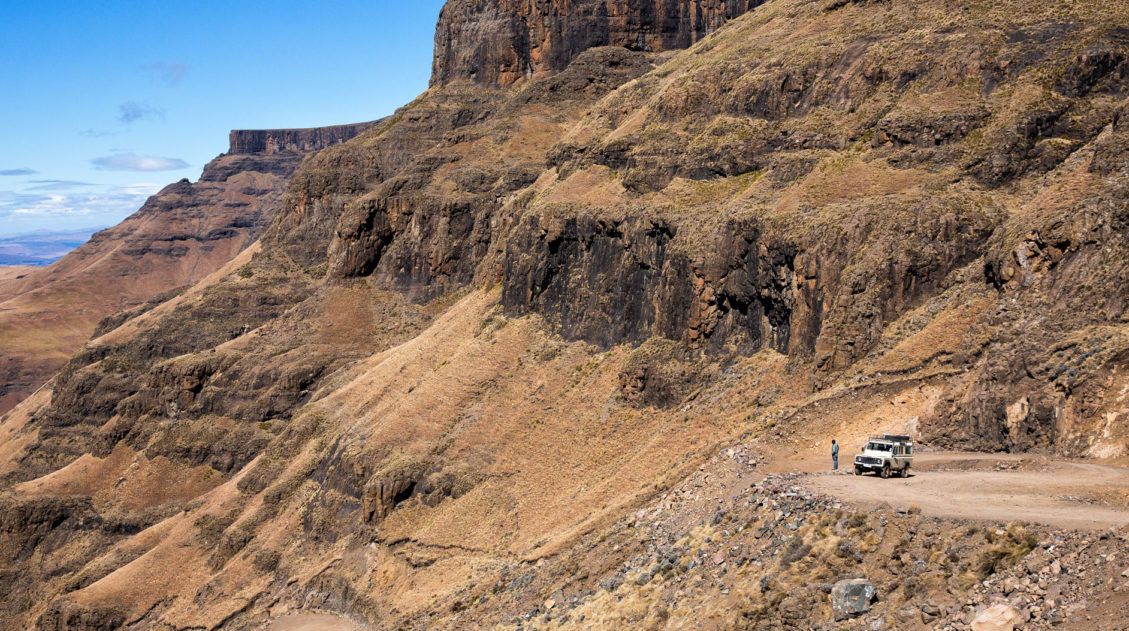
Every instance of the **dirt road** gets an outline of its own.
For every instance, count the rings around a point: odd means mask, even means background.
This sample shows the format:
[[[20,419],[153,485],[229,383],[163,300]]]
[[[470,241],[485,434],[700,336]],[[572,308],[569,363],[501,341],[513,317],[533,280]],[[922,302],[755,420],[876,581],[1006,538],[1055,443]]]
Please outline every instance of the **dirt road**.
[[[884,502],[894,506],[916,506],[926,515],[1006,522],[1021,521],[1045,524],[1064,528],[1101,529],[1129,525],[1129,468],[1044,458],[951,453],[917,455],[913,475],[907,479],[883,480],[872,475],[856,476],[849,472],[850,459],[843,459],[848,471],[813,473],[805,480],[810,489],[856,504],[875,505]]]
[[[361,628],[349,620],[334,615],[313,613],[296,613],[274,620],[268,631],[357,631]]]

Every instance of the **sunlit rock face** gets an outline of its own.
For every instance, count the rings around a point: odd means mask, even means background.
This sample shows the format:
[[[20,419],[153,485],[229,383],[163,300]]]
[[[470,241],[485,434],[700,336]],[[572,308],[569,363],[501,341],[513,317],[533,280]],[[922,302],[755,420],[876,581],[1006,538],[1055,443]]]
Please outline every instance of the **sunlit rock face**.
[[[597,46],[619,46],[642,51],[660,51],[686,48],[721,25],[760,4],[759,0],[583,0],[575,3],[559,0],[460,0],[447,3],[442,12],[436,34],[432,84],[443,84],[464,79],[486,85],[509,85],[525,77],[561,71],[581,52]]]

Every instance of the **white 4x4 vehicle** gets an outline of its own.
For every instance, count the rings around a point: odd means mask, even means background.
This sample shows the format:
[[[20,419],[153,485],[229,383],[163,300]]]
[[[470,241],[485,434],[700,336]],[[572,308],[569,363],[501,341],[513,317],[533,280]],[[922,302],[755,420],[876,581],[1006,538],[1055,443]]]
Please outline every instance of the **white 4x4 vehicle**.
[[[868,470],[878,473],[882,478],[887,478],[893,475],[908,476],[912,462],[913,454],[913,445],[909,436],[884,434],[879,436],[872,436],[860,454],[855,457],[854,462],[855,475],[861,475]]]

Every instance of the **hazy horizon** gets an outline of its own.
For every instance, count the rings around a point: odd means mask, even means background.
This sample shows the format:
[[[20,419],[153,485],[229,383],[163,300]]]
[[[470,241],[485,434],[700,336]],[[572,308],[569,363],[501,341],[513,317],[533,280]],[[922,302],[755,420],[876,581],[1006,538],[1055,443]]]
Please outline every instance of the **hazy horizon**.
[[[114,224],[102,224],[100,225],[76,225],[72,227],[69,226],[56,229],[46,227],[23,231],[15,232],[6,232],[0,229],[0,239],[9,239],[30,236],[45,235],[64,234],[88,232],[92,233],[112,227]]]

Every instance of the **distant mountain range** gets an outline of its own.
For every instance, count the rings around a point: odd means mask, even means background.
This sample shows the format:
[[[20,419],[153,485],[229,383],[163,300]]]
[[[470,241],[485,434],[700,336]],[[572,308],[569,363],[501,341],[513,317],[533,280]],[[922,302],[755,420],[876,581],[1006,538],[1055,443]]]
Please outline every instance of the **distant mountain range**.
[[[37,231],[32,233],[10,236],[0,236],[0,265],[20,265],[43,266],[49,265],[84,243],[96,232],[103,228],[86,228],[86,229],[63,231]]]

